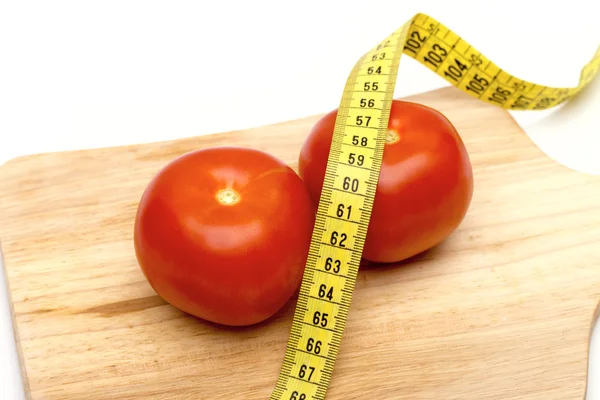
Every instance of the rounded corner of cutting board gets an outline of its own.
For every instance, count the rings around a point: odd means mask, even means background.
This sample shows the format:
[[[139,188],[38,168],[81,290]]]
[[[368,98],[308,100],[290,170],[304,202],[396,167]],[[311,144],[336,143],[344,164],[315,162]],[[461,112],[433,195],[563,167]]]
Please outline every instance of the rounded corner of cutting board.
[[[27,155],[22,155],[11,158],[3,162],[0,166],[0,183],[3,179],[7,179],[7,174],[8,176],[9,171],[19,168],[19,164],[24,163],[28,163],[33,158],[35,158],[39,155],[35,154],[29,154]]]
[[[441,245],[402,264],[361,268],[340,352],[327,398],[428,399],[432,398],[554,400],[584,397],[591,323],[600,298],[600,277],[592,263],[600,263],[597,241],[600,236],[600,213],[595,199],[600,193],[600,179],[577,173],[550,159],[528,138],[507,111],[485,104],[452,87],[406,97],[441,110],[457,127],[470,152],[477,180],[473,201],[464,223]],[[0,198],[16,212],[0,217],[0,230],[6,241],[5,267],[10,288],[31,399],[146,399],[163,398],[167,390],[175,398],[266,398],[273,389],[283,356],[293,313],[293,303],[266,324],[243,330],[221,329],[190,318],[160,301],[144,279],[131,254],[130,229],[139,195],[154,171],[176,155],[198,147],[232,143],[262,148],[293,164],[307,132],[318,116],[280,124],[170,142],[57,154],[45,159],[34,181],[28,176],[42,158],[27,155],[9,163],[11,186],[0,186]],[[88,165],[69,168],[75,156]],[[99,267],[120,279],[98,275]],[[258,357],[263,368],[255,368]]]

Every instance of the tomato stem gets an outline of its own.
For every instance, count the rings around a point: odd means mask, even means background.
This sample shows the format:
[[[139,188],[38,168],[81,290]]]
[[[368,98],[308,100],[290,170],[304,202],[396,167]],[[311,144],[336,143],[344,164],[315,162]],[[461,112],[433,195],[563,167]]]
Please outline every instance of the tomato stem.
[[[393,130],[388,130],[386,136],[386,144],[393,144],[399,141],[400,138],[397,132]]]
[[[226,188],[228,189],[223,189],[217,192],[216,197],[216,198],[219,202],[220,203],[227,206],[234,205],[238,203],[240,199],[240,197],[239,193],[238,193],[232,189]]]

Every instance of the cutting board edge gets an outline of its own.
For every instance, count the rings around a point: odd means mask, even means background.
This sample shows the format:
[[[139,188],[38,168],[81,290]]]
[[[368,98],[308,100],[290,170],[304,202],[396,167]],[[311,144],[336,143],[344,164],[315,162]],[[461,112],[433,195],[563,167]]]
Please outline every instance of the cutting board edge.
[[[244,128],[211,132],[205,134],[193,136],[187,136],[163,140],[93,147],[89,147],[77,149],[68,149],[44,152],[39,152],[19,155],[11,158],[0,164],[0,183],[2,183],[4,172],[21,163],[26,163],[33,159],[37,158],[63,156],[73,156],[97,151],[118,149],[122,150],[131,149],[142,146],[148,146],[167,145],[182,141],[188,141],[203,140],[206,138],[227,136],[243,132],[252,132],[262,129],[288,125],[312,120],[316,121],[332,110],[328,110],[314,114],[310,114],[300,117],[288,120],[275,121],[271,123]],[[511,121],[527,138],[537,151],[559,166],[568,170],[581,174],[592,176],[600,176],[575,169],[567,165],[552,157],[539,146],[527,133],[510,112],[490,104],[479,102],[481,106],[493,108],[503,112]],[[471,96],[452,86],[446,86],[439,88],[425,91],[405,96],[394,98],[400,100],[414,101],[416,98],[420,104],[427,104],[421,99],[433,96],[437,94],[447,95],[446,92],[455,97],[465,97],[477,101]]]
[[[594,332],[596,325],[598,325],[598,334],[600,335],[600,319],[600,299],[596,299],[596,307],[592,314],[588,334],[587,351],[585,357],[585,382],[584,387],[583,400],[587,399],[587,394],[589,385],[590,375],[589,373],[590,369],[590,357],[591,343]]]
[[[246,128],[209,132],[201,135],[189,136],[184,136],[170,139],[114,145],[81,148],[75,149],[66,149],[17,155],[7,160],[0,164],[0,184],[4,176],[3,171],[8,170],[22,163],[27,163],[34,159],[38,158],[62,156],[73,156],[97,151],[122,150],[133,149],[142,146],[154,146],[167,145],[183,141],[189,141],[204,140],[207,138],[212,138],[223,137],[237,134],[243,132],[251,132],[266,128],[270,128],[303,122],[312,120],[316,121],[327,113],[312,114],[288,120],[277,121],[262,125],[250,126]]]
[[[23,388],[23,392],[27,400],[31,400],[30,380],[27,372],[26,363],[26,359],[22,348],[19,330],[16,315],[13,298],[11,287],[8,276],[8,272],[5,260],[2,243],[2,239],[0,236],[0,260],[2,263],[2,273],[4,278],[6,291],[6,297],[10,314],[10,319],[12,326],[12,341],[15,346],[17,357],[20,382]]]

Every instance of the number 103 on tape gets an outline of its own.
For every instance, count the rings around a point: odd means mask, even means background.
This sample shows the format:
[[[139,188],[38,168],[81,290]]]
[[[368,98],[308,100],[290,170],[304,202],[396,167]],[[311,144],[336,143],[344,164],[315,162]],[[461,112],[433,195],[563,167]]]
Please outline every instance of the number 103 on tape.
[[[270,400],[309,400],[324,399],[332,376],[347,319],[372,209],[385,143],[396,138],[388,136],[387,128],[401,54],[410,56],[458,88],[482,101],[507,109],[520,110],[539,110],[553,107],[574,96],[594,78],[600,66],[600,47],[592,59],[582,70],[578,86],[573,88],[556,88],[538,85],[512,76],[501,69],[452,31],[427,15],[418,14],[362,56],[355,65],[347,80],[338,112],[321,195],[307,261],[281,371]]]

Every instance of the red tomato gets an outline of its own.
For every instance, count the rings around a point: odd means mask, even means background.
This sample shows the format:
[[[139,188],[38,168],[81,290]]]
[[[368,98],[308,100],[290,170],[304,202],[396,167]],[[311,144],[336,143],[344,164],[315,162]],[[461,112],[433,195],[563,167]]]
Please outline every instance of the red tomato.
[[[300,286],[308,253],[315,216],[315,208],[304,184],[297,174],[281,160],[258,150],[233,147],[215,147],[191,152],[177,158],[164,167],[150,182],[141,199],[135,221],[134,236],[135,250],[139,265],[150,285],[162,298],[177,308],[202,319],[225,325],[240,326],[258,323],[270,317],[283,307]]]
[[[373,262],[394,262],[403,260],[433,247],[441,242],[456,229],[463,219],[470,205],[473,189],[473,177],[471,164],[465,146],[456,130],[446,117],[436,110],[416,103],[394,100],[392,104],[388,128],[388,138],[385,148],[371,218],[363,251],[363,258]],[[301,149],[299,160],[299,174],[307,185],[316,205],[319,201],[336,118],[338,110],[333,110],[320,119],[312,129]]]

